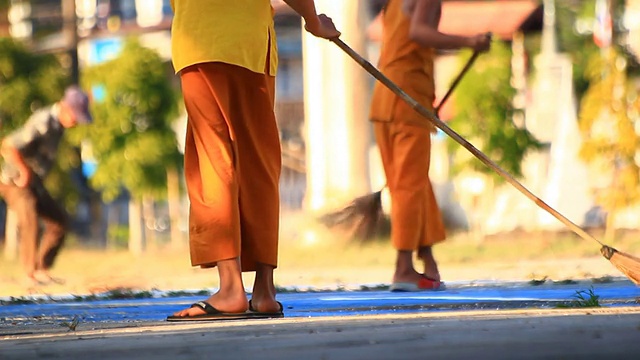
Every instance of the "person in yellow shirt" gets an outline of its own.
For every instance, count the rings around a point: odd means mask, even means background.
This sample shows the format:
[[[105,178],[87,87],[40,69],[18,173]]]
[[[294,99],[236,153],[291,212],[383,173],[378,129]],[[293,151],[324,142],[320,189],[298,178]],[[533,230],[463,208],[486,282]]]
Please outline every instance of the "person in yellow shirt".
[[[184,103],[188,117],[184,161],[186,183],[190,202],[189,227],[191,265],[207,269],[217,267],[219,276],[219,290],[210,297],[168,317],[169,321],[209,320],[283,316],[282,304],[277,301],[273,275],[277,266],[279,219],[279,179],[281,167],[280,139],[274,112],[275,78],[277,67],[277,52],[273,18],[273,9],[269,0],[171,0],[174,13],[172,28],[172,62],[181,82]],[[327,39],[340,36],[331,19],[323,14],[317,15],[314,0],[284,0],[305,20],[305,29],[313,35]],[[246,271],[256,271],[250,301],[246,296],[242,276]]]
[[[445,229],[428,174],[430,165],[431,133],[434,129],[430,122],[413,109],[389,89],[377,82],[374,89],[370,114],[386,177],[391,200],[391,239],[393,247],[397,250],[396,264],[391,287],[391,291],[408,291],[433,290],[442,288],[439,270],[432,251],[432,245],[445,240]],[[480,52],[490,48],[490,38],[486,33],[468,37],[445,34],[438,30],[441,14],[442,0],[388,0],[383,10],[383,37],[378,68],[391,80],[413,98],[432,110],[435,97],[435,88],[433,68],[436,49],[447,49],[470,48]],[[422,273],[415,270],[412,257],[414,250],[425,266]]]

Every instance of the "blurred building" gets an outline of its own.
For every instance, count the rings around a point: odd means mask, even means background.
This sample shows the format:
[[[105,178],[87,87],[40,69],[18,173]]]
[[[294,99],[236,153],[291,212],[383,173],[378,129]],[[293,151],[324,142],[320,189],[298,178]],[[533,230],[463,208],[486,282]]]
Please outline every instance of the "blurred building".
[[[551,100],[565,99],[570,108],[575,100],[571,96],[571,84],[566,82],[571,66],[550,44],[551,59],[536,63],[524,50],[524,39],[530,33],[540,33],[544,23],[544,6],[539,0],[444,0],[441,28],[444,32],[470,35],[488,31],[512,45],[514,56],[512,63],[513,77],[512,83],[518,92],[513,104],[525,110],[527,119],[514,119],[515,123],[526,124],[548,147],[526,165],[530,175],[525,181],[535,193],[544,198],[550,197],[552,204],[578,221],[587,204],[577,206],[573,200],[562,198],[569,193],[560,184],[572,184],[567,176],[579,174],[565,166],[576,158],[560,148],[576,145],[567,142],[575,132],[575,119],[567,111],[535,98],[532,88],[553,82],[561,84],[560,95]],[[21,38],[38,51],[57,51],[77,48],[79,68],[99,63],[117,55],[125,36],[138,35],[142,43],[157,50],[170,65],[170,27],[172,16],[169,0],[11,0],[12,10],[3,17],[12,21],[0,22],[0,34]],[[276,109],[283,145],[283,171],[281,182],[282,208],[297,210],[303,208],[305,195],[310,191],[307,176],[309,163],[306,156],[309,144],[305,135],[305,97],[303,49],[304,40],[300,17],[281,0],[273,0],[280,58],[279,76],[277,80]],[[472,209],[475,197],[483,191],[485,185],[474,179],[452,179],[449,173],[449,156],[446,151],[443,134],[435,135],[433,144],[432,177],[437,189],[439,202],[450,222],[457,226],[467,226],[474,211],[484,216],[478,221],[487,225],[487,231],[501,231],[519,227],[554,223],[540,216],[531,201],[515,191],[497,193],[490,209]],[[366,37],[366,56],[372,64],[377,63],[381,30],[379,12],[385,0],[364,0],[369,19],[363,26]],[[438,96],[443,96],[451,80],[460,69],[454,52],[441,52],[436,63],[436,87]],[[625,20],[628,30],[628,47],[637,54],[640,50],[640,0],[627,0],[628,11]],[[368,131],[360,135],[371,143],[369,174],[372,189],[382,187],[384,180],[373,138]],[[547,64],[552,77],[538,84],[528,83],[530,63],[540,66]],[[71,38],[64,35],[65,6],[72,5],[76,36]],[[456,112],[451,99],[439,115],[445,122]],[[363,86],[370,92],[375,81],[370,77]],[[552,43],[555,34],[546,33],[547,43]],[[556,120],[563,116],[570,120],[562,122]],[[177,130],[185,127],[178,123]]]
[[[11,18],[6,31],[29,44],[37,51],[52,52],[77,49],[78,67],[90,66],[117,56],[125,36],[138,35],[142,43],[157,50],[168,62],[170,58],[170,27],[172,15],[169,0],[11,0]],[[280,58],[276,110],[282,137],[284,166],[282,180],[283,206],[294,209],[300,209],[307,189],[305,151],[306,145],[303,130],[305,115],[302,48],[303,40],[300,17],[281,0],[273,0]],[[492,1],[446,1],[442,26],[444,31],[468,34],[489,31],[508,40],[515,31],[528,31],[539,26],[539,8],[535,1],[515,0],[496,3]],[[365,24],[367,35],[367,55],[372,63],[376,64],[380,26],[377,16],[385,0],[372,0],[363,2],[368,9],[370,24]],[[446,81],[454,74],[453,57],[443,54],[439,63],[438,90],[444,91]],[[374,179],[380,179],[380,169],[373,165],[371,170],[372,186],[379,186]],[[75,24],[76,34],[70,37],[64,30],[70,22]],[[373,78],[363,85],[371,89],[373,85]],[[448,116],[446,108],[442,116]]]

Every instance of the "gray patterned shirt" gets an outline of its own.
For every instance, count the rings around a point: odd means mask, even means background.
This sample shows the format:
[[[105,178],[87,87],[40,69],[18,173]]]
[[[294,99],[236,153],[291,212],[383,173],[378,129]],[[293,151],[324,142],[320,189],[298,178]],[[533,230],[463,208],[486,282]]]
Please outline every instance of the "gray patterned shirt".
[[[28,167],[39,177],[43,179],[52,167],[56,157],[58,146],[62,137],[64,132],[64,128],[58,120],[56,104],[41,109],[34,112],[24,125],[8,135],[4,141],[15,148],[19,151]],[[1,176],[2,182],[7,183],[12,183],[19,175],[18,168],[13,164],[5,160],[2,165]]]

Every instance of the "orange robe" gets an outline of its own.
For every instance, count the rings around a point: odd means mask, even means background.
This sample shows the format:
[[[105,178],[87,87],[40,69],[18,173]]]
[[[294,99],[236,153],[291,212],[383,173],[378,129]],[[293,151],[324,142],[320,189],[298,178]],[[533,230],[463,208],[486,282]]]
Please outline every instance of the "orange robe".
[[[391,238],[393,246],[398,250],[415,250],[420,247],[432,245],[445,239],[445,229],[428,174],[429,172],[431,149],[431,133],[434,129],[433,125],[382,84],[377,82],[374,89],[370,117],[373,122],[376,140],[379,148],[391,198]],[[421,47],[409,39],[410,18],[402,12],[402,0],[389,0],[383,14],[384,29],[379,64],[379,69],[410,96],[432,110],[435,97],[435,87],[433,75],[434,49]]]
[[[195,266],[212,267],[222,260],[240,258],[242,271],[256,271],[258,263],[277,267],[279,224],[279,179],[281,167],[280,139],[274,112],[277,53],[272,8],[269,0],[176,0],[171,2],[175,14],[172,25],[172,62],[180,78],[185,106],[188,117],[184,159],[185,177],[190,202],[189,231],[191,263]]]
[[[279,178],[281,166],[281,158],[279,134],[273,109],[274,103],[275,78],[233,65],[217,62],[193,65],[181,71],[181,79],[188,119],[185,152],[185,175],[190,201],[190,248],[192,265],[213,266],[220,260],[241,257],[242,271],[255,271],[257,262],[277,266],[279,211]]]

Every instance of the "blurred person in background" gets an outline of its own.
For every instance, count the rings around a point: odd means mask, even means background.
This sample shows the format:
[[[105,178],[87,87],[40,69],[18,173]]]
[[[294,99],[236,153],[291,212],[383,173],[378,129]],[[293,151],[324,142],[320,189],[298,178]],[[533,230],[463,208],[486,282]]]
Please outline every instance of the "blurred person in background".
[[[390,291],[411,291],[435,290],[443,288],[438,267],[432,251],[432,245],[445,240],[445,228],[428,174],[430,165],[431,133],[435,131],[435,127],[399,97],[379,82],[375,84],[369,118],[373,121],[376,141],[379,147],[391,200],[391,240],[393,247],[397,250],[396,263]],[[382,11],[383,35],[378,67],[387,77],[424,106],[432,111],[435,98],[434,61],[437,49],[453,49],[468,48],[478,51],[487,51],[490,47],[491,38],[486,33],[468,37],[445,34],[438,30],[441,17],[442,0],[388,0]],[[413,262],[414,250],[424,266],[422,272],[416,271]]]
[[[63,280],[52,277],[49,271],[52,266],[62,246],[67,230],[68,216],[63,206],[52,197],[44,186],[44,180],[56,160],[57,150],[65,129],[91,122],[92,117],[89,111],[89,96],[77,86],[73,85],[66,89],[63,98],[54,104],[35,111],[23,126],[6,136],[2,141],[0,152],[3,162],[0,172],[0,195],[6,203],[8,208],[16,214],[18,229],[20,255],[24,265],[29,286],[55,282],[59,283]],[[39,240],[40,228],[40,220],[43,226],[42,235]]]
[[[277,301],[273,275],[277,266],[279,222],[279,179],[281,167],[281,146],[274,112],[275,80],[277,65],[276,37],[270,0],[172,0],[174,15],[172,29],[172,59],[175,71],[180,77],[184,102],[188,116],[185,146],[185,177],[190,201],[189,232],[191,265],[205,269],[217,267],[219,279],[219,290],[212,296],[168,317],[168,321],[214,320],[254,317],[283,317],[282,304]],[[324,39],[340,36],[330,18],[317,14],[313,0],[284,0],[305,20],[305,30]],[[241,272],[255,271],[251,300],[247,300]]]

